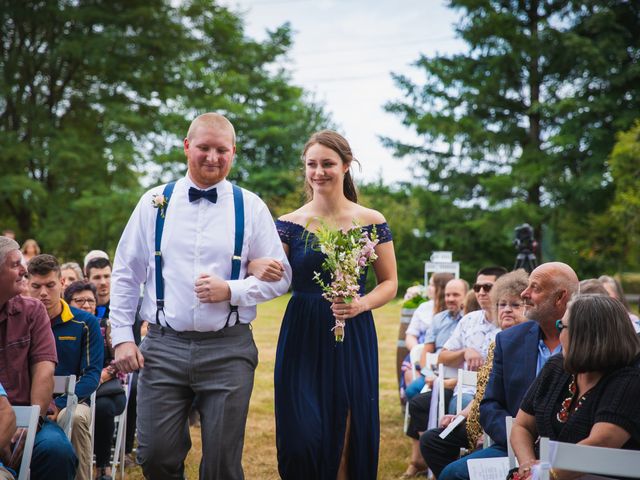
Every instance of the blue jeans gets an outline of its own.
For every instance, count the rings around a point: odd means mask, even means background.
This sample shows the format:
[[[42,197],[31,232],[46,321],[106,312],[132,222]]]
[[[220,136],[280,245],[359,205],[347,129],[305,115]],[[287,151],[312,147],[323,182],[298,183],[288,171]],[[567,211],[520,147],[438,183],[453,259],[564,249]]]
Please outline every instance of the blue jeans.
[[[467,465],[467,461],[471,459],[506,457],[508,453],[502,447],[495,445],[485,449],[478,450],[456,461],[451,463],[446,467],[444,469],[438,477],[438,480],[469,480],[469,475]]]
[[[77,469],[78,460],[71,444],[69,440],[62,430],[55,422],[45,419],[44,423],[39,431],[36,435],[35,440],[30,467],[32,480],[48,479],[65,480],[63,479],[74,480]]]
[[[425,377],[419,374],[417,378],[406,387],[405,393],[408,400],[409,400],[419,393],[420,393],[425,384]]]
[[[457,404],[457,394],[458,393],[454,394],[449,403],[447,413],[452,414],[456,414]],[[462,410],[473,400],[474,396],[473,394],[465,393],[462,396]]]

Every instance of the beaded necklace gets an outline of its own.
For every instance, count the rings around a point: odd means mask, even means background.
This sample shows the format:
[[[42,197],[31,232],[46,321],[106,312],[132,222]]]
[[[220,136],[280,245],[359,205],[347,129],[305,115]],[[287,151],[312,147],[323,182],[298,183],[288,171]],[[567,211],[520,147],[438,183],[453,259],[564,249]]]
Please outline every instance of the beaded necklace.
[[[570,412],[569,410],[571,405],[572,404],[577,390],[576,383],[576,379],[575,375],[572,375],[568,390],[569,390],[569,396],[562,402],[560,411],[558,412],[556,417],[559,423],[566,423],[569,418]],[[582,405],[586,397],[590,390],[587,390],[578,400],[576,404],[571,413],[577,412]]]

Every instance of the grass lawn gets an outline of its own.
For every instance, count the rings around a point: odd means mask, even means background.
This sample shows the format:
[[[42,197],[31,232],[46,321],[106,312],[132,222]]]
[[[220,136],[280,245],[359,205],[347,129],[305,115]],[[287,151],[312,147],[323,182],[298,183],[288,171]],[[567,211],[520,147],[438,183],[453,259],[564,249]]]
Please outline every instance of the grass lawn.
[[[287,295],[262,305],[258,308],[258,318],[253,322],[255,340],[259,350],[259,361],[247,424],[243,460],[246,479],[278,479],[276,456],[273,386],[273,375],[276,345],[281,319],[289,296]],[[399,404],[395,372],[396,350],[400,312],[400,301],[395,301],[380,309],[374,311],[379,344],[380,378],[380,402],[381,434],[378,478],[382,480],[398,478],[404,472],[409,458],[410,444],[409,440],[402,432],[403,418]],[[189,480],[198,478],[198,468],[201,448],[199,434],[199,429],[191,429],[193,446],[187,460],[187,476]],[[134,468],[127,471],[127,478],[142,479],[140,468]]]

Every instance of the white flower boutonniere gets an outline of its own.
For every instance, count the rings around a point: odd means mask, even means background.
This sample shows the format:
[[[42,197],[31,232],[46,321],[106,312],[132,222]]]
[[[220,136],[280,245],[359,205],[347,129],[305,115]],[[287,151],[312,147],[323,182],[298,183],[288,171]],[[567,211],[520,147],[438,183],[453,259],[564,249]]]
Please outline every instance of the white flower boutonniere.
[[[168,202],[165,196],[161,194],[156,194],[158,195],[153,195],[152,202],[153,207],[159,209],[160,209],[160,215],[163,219],[164,218],[167,206],[168,206]]]

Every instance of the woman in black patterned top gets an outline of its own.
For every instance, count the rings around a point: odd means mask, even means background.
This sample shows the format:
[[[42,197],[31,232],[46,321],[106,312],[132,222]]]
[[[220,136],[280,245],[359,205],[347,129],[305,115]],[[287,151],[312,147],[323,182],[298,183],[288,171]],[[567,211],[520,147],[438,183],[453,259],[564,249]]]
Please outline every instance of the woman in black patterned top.
[[[623,305],[617,300],[600,295],[579,295],[571,302],[563,319],[557,321],[563,352],[550,359],[525,395],[511,432],[511,443],[520,465],[518,473],[520,479],[531,477],[531,466],[537,463],[534,443],[539,436],[558,441],[595,446],[640,450],[640,370],[637,366],[640,344]],[[578,477],[576,473],[552,470],[552,477],[563,480]]]

